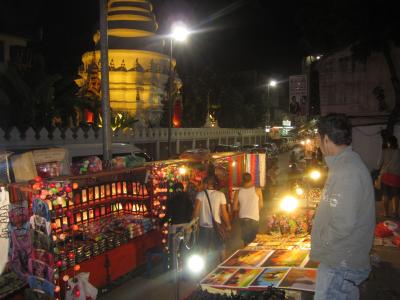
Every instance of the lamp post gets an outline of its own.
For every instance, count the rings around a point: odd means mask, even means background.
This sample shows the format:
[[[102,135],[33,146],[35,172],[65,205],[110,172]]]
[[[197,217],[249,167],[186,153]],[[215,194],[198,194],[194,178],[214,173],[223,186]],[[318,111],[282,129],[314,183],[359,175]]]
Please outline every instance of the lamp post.
[[[267,122],[269,126],[271,124],[269,124],[270,122],[270,88],[273,88],[277,86],[277,81],[273,80],[270,80],[267,85]]]
[[[109,89],[109,80],[108,57],[108,37],[107,30],[108,32],[107,13],[107,5],[108,5],[106,0],[101,0],[100,5],[100,29],[101,61],[101,92],[102,98],[101,105],[102,109],[103,131],[103,158],[107,167],[108,167],[110,162],[112,158],[112,140],[110,112]]]
[[[173,108],[172,93],[173,69],[172,71],[173,48],[173,41],[184,42],[188,37],[190,33],[186,26],[180,22],[173,24],[171,33],[169,36],[170,41],[169,74],[169,78],[167,95],[168,99],[168,158],[172,157],[171,156],[171,148],[172,122],[172,112]]]

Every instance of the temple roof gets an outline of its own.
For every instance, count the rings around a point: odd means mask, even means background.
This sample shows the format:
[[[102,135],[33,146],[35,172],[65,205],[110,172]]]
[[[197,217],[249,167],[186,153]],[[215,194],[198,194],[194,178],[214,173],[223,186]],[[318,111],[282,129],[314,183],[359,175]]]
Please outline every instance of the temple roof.
[[[108,43],[109,49],[131,49],[155,51],[161,51],[162,49],[163,41],[156,34],[158,27],[154,13],[152,4],[146,0],[108,0]],[[97,47],[99,47],[99,31],[93,36]]]

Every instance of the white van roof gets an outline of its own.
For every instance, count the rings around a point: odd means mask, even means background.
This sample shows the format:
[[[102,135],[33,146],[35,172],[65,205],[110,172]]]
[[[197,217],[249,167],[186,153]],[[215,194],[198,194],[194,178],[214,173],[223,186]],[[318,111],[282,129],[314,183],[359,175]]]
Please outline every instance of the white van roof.
[[[103,143],[95,143],[93,144],[71,144],[60,146],[67,149],[68,149],[70,157],[76,157],[89,156],[93,155],[100,156],[103,154]],[[128,154],[132,153],[143,152],[144,151],[132,144],[120,143],[112,143],[112,154]]]

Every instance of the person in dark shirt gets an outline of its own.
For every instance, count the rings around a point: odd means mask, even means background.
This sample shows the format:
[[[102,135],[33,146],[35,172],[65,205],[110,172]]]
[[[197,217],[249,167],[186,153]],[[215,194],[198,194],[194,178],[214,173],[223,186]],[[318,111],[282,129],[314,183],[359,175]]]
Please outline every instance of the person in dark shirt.
[[[166,216],[170,224],[178,224],[187,223],[191,222],[193,210],[193,206],[192,202],[188,193],[184,191],[183,183],[178,182],[174,184],[174,192],[172,193],[167,201],[167,212]]]

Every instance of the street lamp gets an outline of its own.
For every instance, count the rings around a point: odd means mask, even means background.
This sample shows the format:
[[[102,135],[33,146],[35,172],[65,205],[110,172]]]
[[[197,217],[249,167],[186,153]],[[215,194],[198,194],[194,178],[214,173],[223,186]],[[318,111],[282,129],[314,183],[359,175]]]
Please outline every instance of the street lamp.
[[[171,144],[172,122],[172,112],[173,106],[172,95],[172,68],[173,46],[173,41],[183,42],[186,41],[190,33],[190,32],[183,22],[178,22],[174,23],[171,29],[171,33],[169,34],[170,44],[170,52],[169,79],[168,89],[167,93],[168,99],[168,158],[172,157],[171,156]]]
[[[268,95],[268,99],[269,99],[270,91],[270,87],[274,88],[275,87],[277,86],[277,81],[275,80],[270,80],[267,85],[267,89],[268,93],[267,91]]]
[[[277,84],[278,84],[276,80],[270,80],[267,85],[267,121],[269,126],[271,124],[269,124],[270,122],[270,88],[273,88],[277,86]]]

